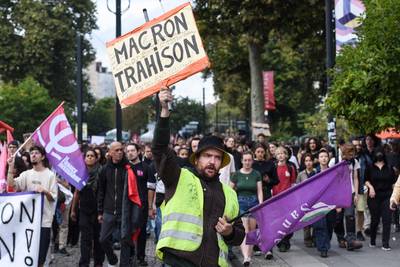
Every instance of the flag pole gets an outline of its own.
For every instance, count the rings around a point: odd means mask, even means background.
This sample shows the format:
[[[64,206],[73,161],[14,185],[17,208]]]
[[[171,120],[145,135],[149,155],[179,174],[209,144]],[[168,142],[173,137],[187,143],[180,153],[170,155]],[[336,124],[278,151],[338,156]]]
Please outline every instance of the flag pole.
[[[16,151],[12,156],[13,157],[15,157],[26,144],[30,141],[31,141],[33,133],[37,131],[35,130],[24,142],[23,144],[19,146],[19,147]]]
[[[66,101],[62,101],[58,107],[41,123],[29,137],[24,142],[17,150],[12,156],[13,157],[15,157],[26,144],[30,141],[31,141],[33,134],[45,123],[46,123],[49,118],[61,107],[62,107],[65,102]]]
[[[240,219],[244,216],[250,213],[250,209],[245,212],[241,214],[240,214],[234,218],[228,221],[228,223],[231,223],[229,224],[233,223],[239,219]]]
[[[32,134],[37,131],[38,128],[39,129],[42,125],[46,123],[51,116],[61,107],[62,107],[65,102],[66,101],[62,101],[61,103],[49,116],[40,124]]]

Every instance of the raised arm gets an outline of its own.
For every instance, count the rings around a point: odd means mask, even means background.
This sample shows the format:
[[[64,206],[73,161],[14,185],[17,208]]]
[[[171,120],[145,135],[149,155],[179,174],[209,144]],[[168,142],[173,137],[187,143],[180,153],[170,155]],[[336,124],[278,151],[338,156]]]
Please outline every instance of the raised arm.
[[[157,172],[162,179],[166,188],[176,187],[180,173],[180,168],[177,161],[176,156],[173,150],[168,147],[170,139],[170,127],[169,120],[170,112],[168,108],[168,102],[172,102],[173,98],[170,90],[162,90],[159,94],[161,109],[160,117],[156,125],[154,132],[154,136],[152,146],[152,151]]]
[[[8,165],[7,178],[7,184],[9,188],[15,188],[15,183],[13,175],[14,167],[14,157],[10,157],[7,161]]]

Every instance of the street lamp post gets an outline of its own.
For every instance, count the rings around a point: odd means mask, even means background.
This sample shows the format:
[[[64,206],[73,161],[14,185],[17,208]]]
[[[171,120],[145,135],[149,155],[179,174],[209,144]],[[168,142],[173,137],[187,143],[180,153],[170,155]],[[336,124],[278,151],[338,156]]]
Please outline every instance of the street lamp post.
[[[118,97],[116,94],[115,101],[115,109],[116,129],[116,137],[117,141],[121,141],[122,139],[122,112]],[[122,15],[121,6],[121,0],[116,0],[115,5],[116,3],[116,7],[115,11],[112,10],[109,5],[108,0],[107,1],[107,7],[110,12],[116,15],[116,35],[117,39],[121,34],[121,13]],[[130,0],[128,1],[128,5],[127,7],[123,12],[127,11],[130,7]]]
[[[115,108],[116,124],[116,137],[117,141],[121,141],[122,139],[122,112],[118,97],[116,94]],[[118,38],[121,34],[121,0],[116,0],[116,9],[115,13],[116,17],[116,37]]]
[[[205,89],[203,86],[203,115],[202,113],[203,117],[203,134],[205,134],[206,126],[206,114],[205,99]]]
[[[334,44],[335,40],[334,35],[334,20],[333,11],[334,13],[333,4],[333,0],[325,0],[325,16],[326,48],[326,52],[327,58],[326,65],[327,71],[334,67],[335,61],[335,53]],[[336,121],[334,117],[328,114],[328,139],[330,145],[336,147],[337,146],[336,141]],[[328,73],[326,77],[327,94],[329,94],[330,89],[331,85],[331,80]]]
[[[76,53],[77,66],[76,81],[77,103],[77,135],[78,143],[82,143],[82,97],[83,99],[82,81],[82,38],[80,34],[78,33],[76,37],[77,50]]]

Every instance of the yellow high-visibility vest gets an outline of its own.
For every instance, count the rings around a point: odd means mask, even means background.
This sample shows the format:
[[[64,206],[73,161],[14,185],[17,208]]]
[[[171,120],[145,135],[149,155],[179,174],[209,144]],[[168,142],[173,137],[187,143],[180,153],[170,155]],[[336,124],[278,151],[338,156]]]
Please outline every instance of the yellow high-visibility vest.
[[[158,242],[156,248],[156,254],[159,259],[163,260],[162,248],[170,248],[185,251],[195,251],[201,244],[203,233],[203,205],[204,198],[203,193],[203,189],[199,180],[193,173],[186,169],[182,168],[176,190],[172,198],[166,204],[161,206],[162,216],[162,226]],[[233,189],[226,185],[222,184],[223,190],[225,197],[225,203],[224,214],[229,220],[235,218],[239,213],[239,206],[236,193]],[[228,267],[228,248],[221,235],[217,233],[219,250],[218,266]]]

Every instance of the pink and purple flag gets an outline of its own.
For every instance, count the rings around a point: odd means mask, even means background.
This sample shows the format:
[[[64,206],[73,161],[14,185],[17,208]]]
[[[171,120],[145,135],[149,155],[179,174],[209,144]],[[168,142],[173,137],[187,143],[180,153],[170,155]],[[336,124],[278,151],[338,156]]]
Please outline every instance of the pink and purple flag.
[[[32,139],[38,144],[42,145],[45,149],[47,158],[54,169],[57,173],[75,187],[80,190],[84,187],[88,178],[88,173],[84,162],[83,157],[76,139],[68,121],[65,115],[62,103],[35,131],[32,135]]]
[[[4,142],[0,149],[0,193],[2,193],[6,191],[7,185],[7,176],[6,172],[7,168],[7,158],[12,155],[8,155],[8,151],[7,150],[8,144],[14,140],[12,133],[15,130],[11,126],[0,120],[0,133],[5,132],[7,137],[7,142]]]
[[[251,209],[250,212],[256,219],[259,229],[248,233],[246,237],[246,243],[251,244],[258,245],[264,253],[269,250],[283,239],[287,235],[303,228],[311,224],[320,219],[330,211],[337,208],[349,207],[352,202],[352,196],[350,175],[348,166],[346,162],[342,162],[329,169],[328,169],[274,197]]]
[[[7,177],[6,173],[7,161],[8,156],[7,153],[7,144],[8,143],[4,142],[0,149],[0,193],[2,193],[6,191],[7,185]],[[1,142],[0,144],[1,146]]]

